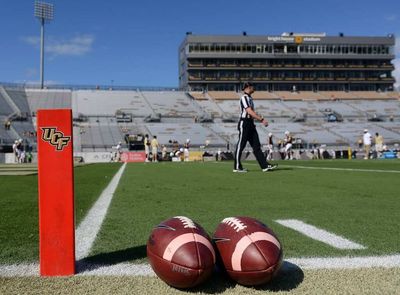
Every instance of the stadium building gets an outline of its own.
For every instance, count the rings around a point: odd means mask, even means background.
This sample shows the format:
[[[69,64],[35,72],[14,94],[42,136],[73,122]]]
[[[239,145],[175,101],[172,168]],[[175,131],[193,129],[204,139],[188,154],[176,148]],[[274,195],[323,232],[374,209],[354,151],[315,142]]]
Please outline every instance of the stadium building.
[[[194,35],[188,32],[179,49],[179,85],[182,90],[194,91],[203,90],[214,91],[218,90],[231,91],[240,90],[240,85],[245,81],[253,81],[258,90],[273,91],[392,91],[395,80],[392,75],[394,68],[392,61],[395,57],[394,53],[395,37],[392,35],[376,37],[335,36],[326,36],[326,34],[306,34],[284,33],[280,36],[249,36],[244,31],[242,35],[222,36]]]

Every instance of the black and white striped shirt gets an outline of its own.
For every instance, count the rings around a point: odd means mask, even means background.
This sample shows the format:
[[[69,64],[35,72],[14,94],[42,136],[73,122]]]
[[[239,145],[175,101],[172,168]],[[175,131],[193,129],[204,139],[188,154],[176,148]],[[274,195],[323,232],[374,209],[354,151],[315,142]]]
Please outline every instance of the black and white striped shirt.
[[[241,97],[240,102],[240,107],[241,113],[240,118],[243,119],[251,119],[252,117],[246,112],[246,108],[250,107],[254,112],[254,105],[252,97],[248,94],[246,93]]]

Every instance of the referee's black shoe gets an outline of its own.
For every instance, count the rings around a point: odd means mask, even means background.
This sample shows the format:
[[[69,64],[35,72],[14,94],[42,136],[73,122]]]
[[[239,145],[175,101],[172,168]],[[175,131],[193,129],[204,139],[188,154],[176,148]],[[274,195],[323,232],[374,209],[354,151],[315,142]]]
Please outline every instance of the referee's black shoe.
[[[274,170],[279,166],[277,164],[273,165],[269,164],[266,168],[262,169],[262,172],[266,172]]]

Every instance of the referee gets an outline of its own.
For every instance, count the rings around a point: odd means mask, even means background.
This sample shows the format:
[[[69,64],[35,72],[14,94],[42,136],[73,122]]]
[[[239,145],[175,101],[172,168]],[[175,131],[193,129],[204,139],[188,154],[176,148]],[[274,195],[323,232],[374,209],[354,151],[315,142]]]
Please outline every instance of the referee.
[[[252,99],[251,94],[254,93],[254,88],[253,84],[246,82],[243,87],[244,93],[240,100],[240,119],[238,123],[239,139],[236,147],[235,156],[234,167],[233,172],[242,173],[248,172],[242,167],[241,160],[241,156],[243,151],[248,141],[252,147],[253,152],[263,172],[266,172],[274,169],[278,166],[271,164],[267,162],[262,152],[259,137],[253,120],[257,120],[263,124],[264,126],[268,126],[268,121],[254,111],[254,104]]]

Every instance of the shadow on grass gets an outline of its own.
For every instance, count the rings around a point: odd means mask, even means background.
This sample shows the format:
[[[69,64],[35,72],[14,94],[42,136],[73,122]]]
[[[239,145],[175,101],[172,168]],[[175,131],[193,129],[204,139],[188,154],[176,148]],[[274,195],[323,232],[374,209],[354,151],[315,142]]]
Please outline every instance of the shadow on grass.
[[[87,257],[81,260],[77,261],[77,273],[95,269],[100,267],[114,265],[120,263],[127,262],[131,262],[136,260],[145,258],[147,257],[146,252],[146,245],[138,246],[115,251],[106,253],[102,253]]]
[[[116,265],[117,264],[127,262],[132,262],[146,257],[146,246],[144,245],[111,252],[94,255],[78,261],[76,265],[77,269],[77,273],[93,270],[106,266]],[[263,285],[252,287],[248,287],[249,290],[253,289],[260,291],[271,291],[275,292],[282,291],[289,291],[298,287],[302,282],[304,278],[304,274],[300,267],[285,260],[277,276],[270,282]],[[195,293],[201,292],[209,294],[215,294],[222,293],[228,289],[232,289],[236,287],[237,283],[229,278],[226,272],[217,268],[209,280],[197,287],[190,289],[185,289],[186,292]]]
[[[242,287],[250,290],[279,292],[277,291],[289,291],[294,289],[298,287],[302,282],[304,278],[304,274],[300,267],[296,265],[286,261],[284,261],[280,271],[274,279],[270,282],[266,284],[258,286],[252,287]],[[216,294],[225,292],[227,289],[231,289],[235,288],[238,284],[234,281],[229,278],[225,271],[219,271],[217,270],[209,280],[203,284],[199,286],[192,289],[185,290],[186,292],[195,293],[199,293]]]

